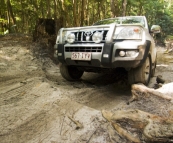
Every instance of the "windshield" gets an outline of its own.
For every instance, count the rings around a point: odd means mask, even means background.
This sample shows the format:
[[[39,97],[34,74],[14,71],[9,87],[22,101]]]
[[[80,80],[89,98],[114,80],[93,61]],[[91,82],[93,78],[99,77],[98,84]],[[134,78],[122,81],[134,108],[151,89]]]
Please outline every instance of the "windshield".
[[[142,24],[140,25],[145,26],[145,22],[143,17],[117,17],[115,18],[105,19],[97,22],[93,25],[103,25],[115,23],[118,24]]]

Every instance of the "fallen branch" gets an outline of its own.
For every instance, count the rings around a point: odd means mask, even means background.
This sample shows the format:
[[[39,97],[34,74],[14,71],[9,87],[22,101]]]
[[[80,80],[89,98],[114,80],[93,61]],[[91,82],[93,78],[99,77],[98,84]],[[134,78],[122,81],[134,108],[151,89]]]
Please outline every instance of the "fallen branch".
[[[75,120],[69,116],[67,117],[76,124],[76,129],[79,130],[77,129],[82,129],[83,127],[83,125],[79,122]]]

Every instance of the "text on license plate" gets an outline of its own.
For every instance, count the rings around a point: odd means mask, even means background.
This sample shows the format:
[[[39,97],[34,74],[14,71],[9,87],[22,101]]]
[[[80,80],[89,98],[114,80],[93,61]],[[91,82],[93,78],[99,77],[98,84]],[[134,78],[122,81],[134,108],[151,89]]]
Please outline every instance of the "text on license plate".
[[[71,59],[74,60],[83,60],[90,61],[91,59],[91,53],[89,52],[72,52]]]

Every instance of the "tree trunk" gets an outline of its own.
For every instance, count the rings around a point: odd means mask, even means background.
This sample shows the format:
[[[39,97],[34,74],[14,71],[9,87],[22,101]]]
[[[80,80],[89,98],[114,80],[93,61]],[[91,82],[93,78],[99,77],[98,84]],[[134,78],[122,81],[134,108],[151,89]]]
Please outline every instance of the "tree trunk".
[[[76,20],[77,24],[77,26],[80,26],[80,20],[81,16],[80,18],[81,14],[80,16],[81,8],[81,0],[77,0],[77,8],[76,6],[77,11],[77,15],[75,16],[77,16]]]
[[[47,18],[50,19],[51,17],[51,13],[50,4],[50,0],[45,1],[47,2]]]
[[[11,32],[10,27],[11,27],[11,23],[9,10],[7,10],[7,19],[8,23],[7,21],[8,25],[7,27],[9,31],[10,32]]]
[[[81,20],[80,18],[81,22],[80,20],[80,26],[83,26],[84,18],[85,6],[85,0],[82,0],[81,6],[82,4],[81,9]]]
[[[123,11],[122,16],[126,16],[126,10],[127,0],[123,0]]]
[[[115,17],[120,15],[119,2],[116,0],[110,0],[111,10],[111,17]]]
[[[115,17],[115,5],[114,0],[110,0],[111,12],[111,17]]]
[[[7,0],[7,8],[9,12],[9,16],[10,15],[12,19],[13,25],[15,32],[17,32],[16,20],[13,13],[12,7],[10,1],[11,0]]]
[[[54,19],[56,23],[55,24],[56,33],[57,35],[59,28],[58,30],[58,26],[57,19],[58,19],[57,16],[58,15],[57,12],[57,0],[54,0]]]
[[[76,11],[76,7],[77,3],[76,0],[73,0],[73,26],[77,26],[77,20]]]
[[[20,11],[22,11],[21,15],[22,19],[22,26],[21,31],[23,34],[24,30],[25,21],[24,17],[25,17],[24,13],[23,9],[24,10],[23,6],[23,2],[22,4],[23,0],[20,0],[20,2],[22,10]]]
[[[92,9],[92,25],[95,21],[95,12],[94,8],[93,8]],[[94,6],[94,3],[92,3],[92,7],[95,7]]]
[[[44,5],[42,0],[40,3],[41,12],[42,18],[45,18],[44,11]]]
[[[90,25],[90,14],[89,3],[90,5],[89,0],[87,0],[86,8],[85,19],[85,23],[86,25]]]
[[[57,11],[57,0],[54,0],[54,18],[56,22],[57,18],[57,14],[58,16]]]
[[[101,19],[100,15],[101,11],[100,10],[100,2],[98,0],[97,7],[97,17],[98,15],[97,20],[100,20]]]

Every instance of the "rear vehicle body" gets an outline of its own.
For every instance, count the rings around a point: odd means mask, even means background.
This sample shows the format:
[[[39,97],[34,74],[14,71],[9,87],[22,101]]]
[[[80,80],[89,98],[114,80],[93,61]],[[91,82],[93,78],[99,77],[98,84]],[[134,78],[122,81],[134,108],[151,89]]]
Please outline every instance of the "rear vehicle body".
[[[75,80],[79,79],[82,75],[84,71],[89,72],[99,72],[105,70],[116,69],[114,68],[120,67],[125,68],[128,72],[128,79],[130,84],[141,82],[147,85],[150,79],[150,77],[154,75],[156,64],[156,56],[157,54],[154,41],[149,31],[147,20],[144,16],[129,16],[125,17],[119,17],[102,20],[98,22],[91,26],[83,27],[65,28],[61,28],[57,36],[55,47],[55,52],[60,63],[61,63],[60,70],[63,77],[68,80]],[[160,27],[155,24],[151,29],[151,33],[160,33]]]

